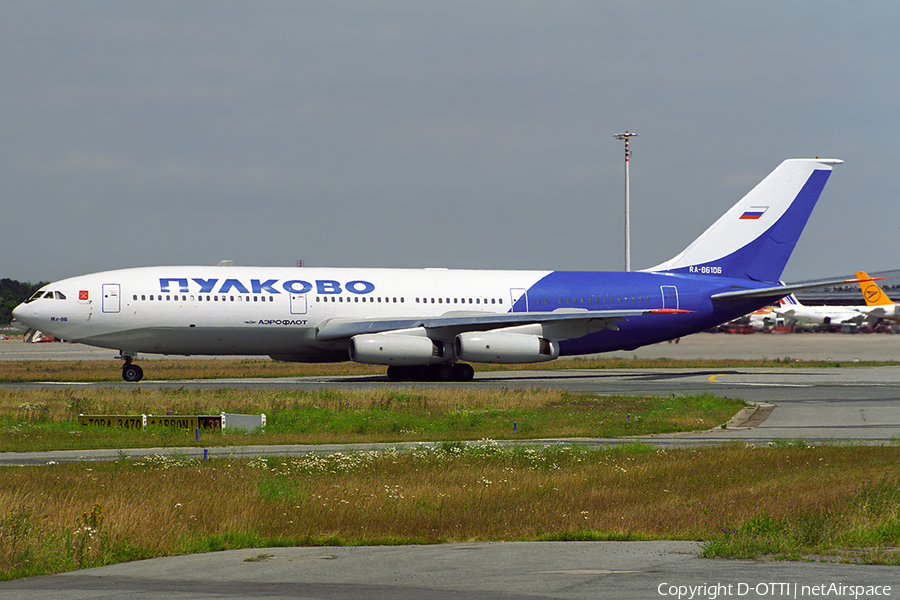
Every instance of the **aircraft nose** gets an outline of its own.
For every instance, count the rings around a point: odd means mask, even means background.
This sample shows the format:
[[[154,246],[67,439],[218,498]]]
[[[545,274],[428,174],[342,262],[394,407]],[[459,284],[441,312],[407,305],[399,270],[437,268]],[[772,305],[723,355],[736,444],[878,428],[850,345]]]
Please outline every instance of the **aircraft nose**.
[[[33,309],[23,302],[13,309],[12,315],[15,320],[29,327],[33,326],[33,321],[35,315]]]

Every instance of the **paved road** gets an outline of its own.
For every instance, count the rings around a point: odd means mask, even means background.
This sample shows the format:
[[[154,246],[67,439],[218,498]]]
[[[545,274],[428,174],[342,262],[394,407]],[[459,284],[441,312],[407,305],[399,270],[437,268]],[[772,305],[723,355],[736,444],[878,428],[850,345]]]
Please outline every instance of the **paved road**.
[[[647,346],[631,351],[610,352],[597,356],[609,358],[651,358],[698,359],[702,358],[832,360],[851,361],[855,360],[900,361],[900,335],[880,334],[759,334],[741,335],[700,333],[683,338],[677,343],[664,343]],[[18,339],[0,340],[0,360],[111,360],[117,355],[117,351],[67,343],[24,344]],[[141,354],[142,361],[170,357]]]
[[[150,560],[51,576],[0,583],[0,599],[42,600],[55,599],[163,597],[174,600],[259,597],[340,599],[361,598],[421,599],[616,598],[689,598],[693,585],[694,598],[873,598],[900,597],[900,568],[842,564],[707,560],[699,558],[699,546],[692,542],[650,542],[608,543],[553,543],[452,544],[420,547],[306,548],[255,549]],[[796,369],[786,367],[773,369],[685,370],[652,369],[579,372],[567,371],[544,372],[482,373],[469,386],[556,387],[599,393],[636,392],[658,394],[710,391],[775,406],[761,424],[662,439],[659,443],[675,443],[686,438],[702,443],[739,439],[762,441],[772,439],[853,440],[886,444],[900,437],[900,367]],[[768,336],[758,335],[690,337],[677,344],[662,344],[642,350],[678,358],[717,357],[765,352],[766,345],[790,337],[791,350],[781,344],[771,356],[809,359],[821,355],[836,360],[893,360],[900,336]],[[393,386],[382,377],[202,381],[198,382],[143,382],[139,385],[254,386]],[[739,350],[720,349],[719,343],[740,345]],[[857,590],[830,586],[864,586],[862,595]]]
[[[678,586],[708,586],[693,599],[726,598],[855,598],[848,594],[812,594],[812,585],[879,586],[880,596],[862,594],[856,598],[880,598],[900,596],[900,569],[892,567],[700,559],[694,542],[559,542],[532,543],[510,542],[427,546],[253,549],[150,560],[43,577],[0,583],[0,598],[13,600],[165,598],[169,600],[203,600],[239,598],[353,600],[361,598],[381,600],[501,600],[558,598],[576,600],[678,598]],[[685,600],[690,596],[686,587],[680,596]],[[883,586],[892,586],[886,595]]]

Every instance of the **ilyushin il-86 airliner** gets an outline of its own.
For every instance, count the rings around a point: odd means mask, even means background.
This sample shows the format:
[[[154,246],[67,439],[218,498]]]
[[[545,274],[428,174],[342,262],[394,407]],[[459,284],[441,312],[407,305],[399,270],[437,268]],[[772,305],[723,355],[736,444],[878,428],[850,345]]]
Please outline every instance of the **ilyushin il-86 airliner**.
[[[785,161],[677,256],[652,268],[634,272],[499,271],[480,270],[194,266],[148,267],[109,271],[65,279],[45,286],[13,311],[16,319],[26,326],[66,340],[119,351],[125,381],[140,382],[144,371],[133,361],[139,352],[178,355],[268,355],[277,360],[303,362],[351,361],[386,366],[390,380],[471,380],[475,371],[469,363],[534,363],[566,356],[636,348],[698,332],[749,313],[795,291],[844,281],[821,281],[814,284],[784,285],[778,280],[833,167],[843,161],[827,159],[794,159]]]

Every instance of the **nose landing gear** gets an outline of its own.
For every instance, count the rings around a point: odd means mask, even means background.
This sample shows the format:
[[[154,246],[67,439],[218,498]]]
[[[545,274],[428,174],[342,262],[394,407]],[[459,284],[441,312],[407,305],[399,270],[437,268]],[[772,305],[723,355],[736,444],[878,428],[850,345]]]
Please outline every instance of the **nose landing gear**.
[[[132,364],[133,357],[129,356],[125,356],[125,362],[122,368],[122,377],[127,382],[139,382],[143,377],[143,371],[139,365]]]

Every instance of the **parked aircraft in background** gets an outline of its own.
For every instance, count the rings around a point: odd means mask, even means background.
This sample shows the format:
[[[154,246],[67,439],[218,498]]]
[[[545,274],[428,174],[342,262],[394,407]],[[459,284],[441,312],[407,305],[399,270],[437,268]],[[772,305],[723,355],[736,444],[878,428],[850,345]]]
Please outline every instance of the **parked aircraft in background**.
[[[563,356],[634,348],[699,332],[766,306],[793,292],[838,283],[855,283],[859,280],[837,280],[785,286],[778,280],[837,159],[792,159],[780,165],[676,257],[642,272],[493,271],[426,269],[280,268],[220,266],[186,266],[135,268],[75,277],[49,284],[13,311],[16,318],[31,328],[72,341],[119,350],[124,380],[139,381],[144,373],[133,361],[138,352],[191,355],[266,354],[277,360],[308,362],[345,361],[386,365],[390,379],[469,380],[475,369],[463,362],[524,363],[547,361]]]
[[[764,330],[775,325],[776,321],[775,309],[771,306],[767,306],[759,309],[746,316],[749,318],[749,324],[753,330]]]
[[[803,325],[814,325],[874,323],[881,319],[900,321],[900,307],[891,301],[875,281],[882,278],[871,278],[866,272],[858,271],[856,275],[867,304],[848,306],[839,305],[807,306],[800,303],[793,294],[781,299],[778,307],[774,310],[775,316]]]
[[[832,305],[818,306],[807,306],[800,303],[792,293],[780,301],[778,306],[774,311],[776,318],[788,320],[800,325],[823,325],[851,323],[856,324],[862,323],[866,319],[867,313],[865,307]]]
[[[900,322],[900,306],[892,301],[875,281],[870,278],[866,272],[856,271],[857,278],[863,279],[860,284],[863,296],[868,307],[867,316],[867,321],[875,321],[882,319],[896,322]]]

